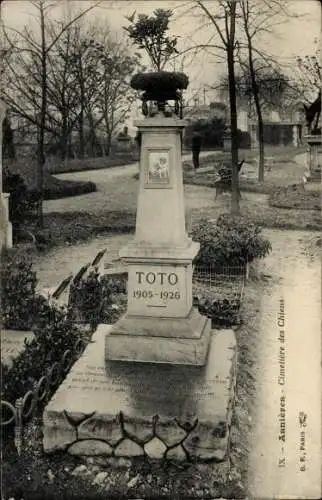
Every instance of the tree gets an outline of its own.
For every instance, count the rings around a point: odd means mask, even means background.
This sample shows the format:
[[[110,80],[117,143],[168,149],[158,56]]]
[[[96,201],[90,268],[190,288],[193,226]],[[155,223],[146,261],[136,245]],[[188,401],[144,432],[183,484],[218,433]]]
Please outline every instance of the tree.
[[[285,97],[290,86],[288,77],[277,68],[268,67],[263,63],[262,65],[258,60],[256,63],[256,77],[258,94],[262,110],[270,110],[283,107],[283,98]],[[253,91],[252,82],[247,61],[241,61],[240,59],[238,69],[236,72],[236,92],[237,100],[242,102],[247,101],[248,103],[250,113],[252,116]],[[220,79],[219,83],[215,88],[224,93],[228,90],[228,85],[227,77],[223,75]]]
[[[101,93],[97,101],[97,107],[98,111],[101,116],[101,120],[104,125],[106,140],[106,148],[105,153],[110,154],[112,136],[120,125],[124,123],[137,97],[137,93],[131,89],[130,84],[131,77],[136,70],[141,67],[139,54],[129,55],[125,47],[121,45],[114,45],[114,49],[107,54],[102,58],[100,70],[103,78],[102,79]]]
[[[315,54],[311,55],[307,55],[303,57],[297,57],[296,76],[296,80],[295,84],[299,94],[308,104],[321,90],[322,82],[322,68],[321,63],[320,50],[318,49]]]
[[[234,215],[239,213],[239,189],[238,166],[238,157],[237,116],[236,93],[235,65],[235,61],[237,46],[236,34],[237,2],[234,0],[221,0],[215,3],[217,8],[211,12],[202,0],[196,0],[196,4],[213,26],[216,34],[220,41],[221,45],[215,44],[207,45],[224,51],[227,68],[227,74],[229,94],[230,114],[231,146],[232,178],[232,188],[231,211]]]
[[[47,128],[48,100],[48,59],[54,47],[65,32],[76,22],[100,3],[95,4],[82,11],[72,19],[62,25],[61,29],[49,40],[46,28],[48,20],[48,13],[54,4],[44,0],[35,0],[30,3],[37,9],[37,15],[40,27],[40,40],[26,25],[21,32],[11,29],[16,35],[16,40],[9,36],[7,29],[3,27],[5,39],[9,48],[7,66],[10,73],[9,80],[14,90],[13,94],[9,88],[3,92],[4,101],[17,113],[31,121],[38,128],[37,175],[37,184],[39,195],[39,226],[43,228],[43,186],[45,155],[45,132]],[[20,62],[20,69],[24,75],[29,77],[35,75],[35,68],[32,62],[38,60],[40,87],[34,89],[30,78],[22,80],[14,65]],[[23,98],[19,103],[19,93]]]
[[[138,47],[146,51],[151,61],[153,68],[157,71],[162,71],[171,57],[178,52],[176,48],[177,42],[177,38],[175,37],[169,38],[166,34],[169,28],[169,23],[173,13],[172,10],[156,9],[150,17],[144,14],[140,14],[137,21],[134,22],[135,11],[131,18],[127,17],[131,24],[129,27],[123,27],[128,32],[129,36]]]
[[[264,32],[270,32],[272,27],[278,23],[278,19],[281,13],[286,14],[286,4],[285,0],[238,0],[240,7],[242,21],[246,42],[244,45],[240,44],[241,48],[245,48],[247,56],[247,67],[257,116],[259,144],[259,167],[258,178],[259,182],[264,182],[264,130],[260,91],[260,73],[257,68],[257,60],[256,56],[265,61],[266,67],[271,65],[272,58],[257,47],[257,40],[259,35]],[[280,80],[276,80],[279,84]]]
[[[130,87],[130,79],[133,72],[140,67],[140,55],[136,53],[130,54],[129,47],[124,41],[114,40],[109,28],[106,24],[102,25],[96,24],[85,27],[77,23],[69,31],[57,46],[51,57],[51,74],[52,86],[49,95],[51,107],[57,110],[62,125],[61,132],[63,157],[65,157],[67,145],[67,139],[76,129],[79,135],[79,153],[83,158],[85,148],[89,147],[92,154],[98,149],[109,155],[112,137],[127,117],[136,94]],[[97,135],[98,131],[103,132],[106,139],[103,148]]]

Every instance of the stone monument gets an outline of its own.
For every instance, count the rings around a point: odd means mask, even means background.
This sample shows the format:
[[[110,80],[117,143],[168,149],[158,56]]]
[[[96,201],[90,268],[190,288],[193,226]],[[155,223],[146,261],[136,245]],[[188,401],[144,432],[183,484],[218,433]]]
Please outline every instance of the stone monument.
[[[210,320],[200,315],[197,309],[192,307],[192,262],[199,249],[199,244],[191,240],[186,234],[181,150],[181,138],[185,122],[176,116],[166,116],[162,110],[152,116],[148,116],[136,124],[141,134],[140,183],[137,209],[136,230],[134,240],[120,252],[120,256],[128,265],[128,304],[127,313],[108,333],[106,339],[106,359],[180,364],[205,365],[209,344]]]
[[[136,232],[133,241],[119,253],[128,266],[128,307],[126,315],[114,325],[99,325],[83,355],[75,364],[44,411],[44,451],[51,452],[62,450],[77,456],[98,456],[109,458],[142,456],[153,459],[190,460],[211,459],[221,462],[227,459],[229,452],[229,436],[236,379],[236,342],[233,330],[211,330],[211,322],[207,317],[201,316],[192,303],[192,262],[200,246],[186,235],[181,160],[181,134],[185,124],[179,116],[180,112],[179,95],[165,91],[163,84],[161,97],[149,94],[149,88],[143,98],[143,110],[147,117],[137,124],[142,136],[140,167],[140,188],[138,198]],[[145,104],[149,97],[159,97],[152,117]],[[175,101],[175,113],[171,115],[164,104],[173,97]]]

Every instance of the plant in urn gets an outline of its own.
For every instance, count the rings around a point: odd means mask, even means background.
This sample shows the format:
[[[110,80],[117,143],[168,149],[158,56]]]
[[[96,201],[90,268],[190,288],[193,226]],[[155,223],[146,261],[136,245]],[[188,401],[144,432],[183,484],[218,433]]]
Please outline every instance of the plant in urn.
[[[171,38],[166,35],[172,14],[171,10],[156,9],[151,17],[144,14],[140,14],[137,21],[134,22],[135,13],[130,17],[126,18],[132,23],[129,27],[123,28],[128,32],[129,36],[138,47],[146,51],[150,59],[154,72],[140,73],[133,76],[131,83],[132,88],[143,91],[141,96],[142,102],[142,111],[145,116],[153,116],[161,112],[166,116],[171,116],[172,112],[167,101],[174,101],[174,113],[182,118],[182,90],[186,89],[189,82],[187,76],[183,73],[164,71],[164,68],[168,61],[178,52],[176,47],[177,41],[176,37]]]

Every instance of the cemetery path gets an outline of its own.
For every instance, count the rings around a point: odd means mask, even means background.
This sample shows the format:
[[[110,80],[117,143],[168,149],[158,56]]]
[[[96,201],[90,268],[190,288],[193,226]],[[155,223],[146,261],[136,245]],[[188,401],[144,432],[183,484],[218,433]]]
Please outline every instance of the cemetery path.
[[[130,202],[137,199],[138,182],[133,178],[134,174],[138,172],[138,163],[128,165],[110,168],[67,173],[56,175],[60,179],[86,181],[91,181],[95,183],[97,188],[96,192],[78,196],[69,197],[53,200],[46,200],[43,205],[44,209],[44,213],[57,212],[86,211],[95,211],[106,210],[111,203],[111,192],[116,191],[112,188],[117,186],[117,195],[113,200],[113,209],[124,208],[124,197],[121,196],[126,190],[126,196],[128,196]],[[205,151],[200,154],[201,157],[206,157],[215,153]],[[182,156],[183,160],[187,160],[191,159],[191,154],[186,154]],[[129,182],[124,183],[118,182],[123,178],[130,178]],[[189,192],[194,190],[194,186],[189,186],[186,190]],[[121,203],[120,207],[114,206],[118,199]]]
[[[118,252],[134,235],[106,235],[98,236],[89,241],[72,245],[65,245],[61,247],[56,247],[44,254],[39,253],[34,256],[34,269],[37,273],[38,283],[38,290],[55,287],[70,274],[74,274],[86,263],[92,261],[98,252],[106,248],[106,261],[111,262],[118,258]],[[230,195],[224,195],[216,200],[214,196],[214,189],[201,186],[184,185],[187,222],[189,228],[194,220],[194,213],[203,208],[210,209],[219,207],[223,210],[228,210],[230,205]],[[77,210],[85,212],[106,209],[106,202],[102,193],[99,198],[95,198],[90,201],[81,196],[59,200],[52,200],[62,203],[53,210],[62,211],[72,211]],[[137,199],[137,185],[133,179],[133,189],[125,200],[128,205],[124,206],[125,197],[120,194],[121,188],[119,181],[111,181],[114,186],[109,185],[109,200],[114,210],[131,209],[135,210]],[[262,205],[267,203],[267,195],[255,193],[243,193],[242,203],[259,201]]]
[[[118,253],[120,249],[127,244],[129,240],[133,238],[133,234],[124,234],[126,235],[104,236],[97,237],[91,241],[69,246],[59,247],[52,250],[44,255],[38,254],[34,262],[33,268],[37,273],[38,284],[37,288],[39,292],[44,289],[47,289],[58,286],[60,282],[70,274],[76,274],[84,264],[92,261],[99,251],[106,249],[106,253],[103,260],[102,265],[105,263],[110,263],[118,259]]]
[[[318,406],[321,396],[321,384],[319,384],[321,343],[320,332],[321,304],[320,295],[321,274],[319,253],[320,247],[315,245],[320,233],[298,231],[264,230],[265,235],[272,241],[273,250],[271,254],[260,263],[260,270],[266,277],[267,281],[261,299],[259,331],[259,341],[256,386],[256,401],[253,416],[249,463],[249,486],[251,498],[319,498],[320,449],[321,443],[320,414]],[[301,411],[307,418],[306,427],[301,427]]]

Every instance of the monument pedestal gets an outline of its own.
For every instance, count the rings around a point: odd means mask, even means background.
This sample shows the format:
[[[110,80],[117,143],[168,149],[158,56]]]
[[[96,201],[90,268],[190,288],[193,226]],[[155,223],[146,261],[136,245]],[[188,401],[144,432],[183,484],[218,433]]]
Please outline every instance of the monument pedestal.
[[[192,241],[186,234],[181,159],[181,139],[184,122],[176,118],[168,118],[161,113],[153,118],[147,118],[138,124],[142,139],[140,166],[140,179],[135,238],[129,245],[119,252],[128,269],[128,305],[126,315],[113,326],[103,324],[99,325],[90,343],[46,408],[44,414],[44,448],[46,452],[65,450],[77,456],[148,457],[154,459],[200,460],[211,459],[224,462],[229,451],[229,434],[236,378],[236,342],[233,330],[211,331],[211,321],[194,308],[192,302],[192,263],[199,250],[199,244]]]
[[[160,317],[158,321],[151,317],[124,316],[110,332],[106,339],[105,351],[106,359],[129,361],[161,363],[196,365],[204,365],[207,357],[210,337],[210,321],[207,317],[201,316],[197,309],[192,308],[190,314],[185,318],[170,318]],[[100,325],[98,330],[103,334],[109,325]]]
[[[181,120],[158,115],[138,123],[142,138],[140,170],[140,181],[135,238],[128,246],[120,251],[119,256],[128,266],[128,299],[127,314],[115,324],[106,339],[105,354],[107,360],[112,360],[197,365],[205,365],[209,344],[210,320],[192,308],[192,262],[199,250],[199,244],[192,241],[186,234],[181,159],[181,133],[185,123]],[[102,324],[101,331],[105,328]]]
[[[82,357],[77,361],[45,409],[43,418],[44,452],[64,451],[76,456],[135,457],[140,456],[153,459],[199,460],[212,459],[218,461],[225,461],[229,452],[229,434],[236,379],[236,342],[233,330],[216,330],[211,332],[207,366],[182,366],[166,364],[117,362],[104,360],[104,335],[109,336],[111,328],[106,325],[103,332],[101,326],[94,334]]]

